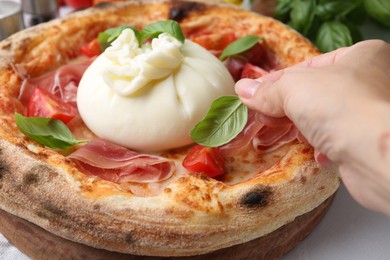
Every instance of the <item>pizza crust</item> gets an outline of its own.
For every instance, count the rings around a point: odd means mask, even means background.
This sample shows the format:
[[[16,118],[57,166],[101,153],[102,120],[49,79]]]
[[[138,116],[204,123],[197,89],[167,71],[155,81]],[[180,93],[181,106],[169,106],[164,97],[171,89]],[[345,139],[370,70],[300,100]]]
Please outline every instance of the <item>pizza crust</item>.
[[[77,176],[69,175],[66,170],[39,160],[21,148],[2,140],[0,144],[1,154],[1,187],[0,200],[1,208],[11,213],[24,218],[62,237],[95,247],[131,254],[163,256],[175,256],[205,254],[219,249],[246,242],[271,232],[292,221],[297,217],[317,207],[337,189],[339,181],[335,176],[333,167],[321,168],[313,161],[307,161],[311,154],[301,155],[302,149],[306,149],[306,145],[297,144],[291,147],[290,155],[285,158],[284,162],[263,173],[269,176],[230,186],[225,185],[215,180],[195,175],[183,176],[170,184],[161,195],[153,197],[136,197],[119,189],[115,190],[114,185],[107,184],[108,194],[103,184],[94,189],[92,193],[103,193],[102,197],[95,198],[90,192],[83,190],[84,186],[77,181]],[[277,175],[291,175],[288,179]]]
[[[109,251],[95,248],[61,238],[23,219],[17,217],[4,211],[0,210],[0,232],[13,244],[20,250],[29,256],[34,259],[50,259],[55,255],[57,259],[101,259],[132,260],[140,259],[139,256]],[[309,234],[317,225],[322,219],[331,205],[334,196],[332,196],[315,209],[296,218],[293,222],[289,223],[274,231],[262,237],[253,240],[249,242],[218,250],[209,254],[189,257],[177,257],[174,259],[198,260],[209,259],[220,260],[229,259],[254,259],[263,260],[278,259],[288,252]],[[145,259],[166,259],[163,257],[142,257]]]
[[[140,28],[152,21],[174,18],[180,22],[185,33],[191,34],[208,23],[208,29],[218,31],[229,25],[238,25],[237,34],[256,34],[265,38],[268,50],[275,55],[283,68],[318,54],[317,50],[304,38],[273,19],[250,13],[230,5],[161,0],[157,1],[131,1],[113,4],[106,4],[23,31],[0,43],[0,160],[0,208],[40,226],[52,233],[70,240],[98,248],[138,255],[165,256],[182,256],[203,254],[249,241],[267,234],[291,222],[297,217],[316,208],[336,191],[340,182],[334,165],[320,166],[314,161],[312,148],[306,144],[296,143],[290,144],[286,156],[278,163],[266,171],[246,181],[232,185],[199,175],[185,175],[171,182],[159,196],[137,197],[126,191],[119,185],[85,175],[79,172],[67,158],[54,151],[46,149],[27,139],[18,131],[13,120],[14,112],[23,113],[24,109],[17,98],[21,81],[16,71],[20,74],[25,70],[29,76],[38,76],[72,60],[82,45],[95,37],[97,33],[107,28],[127,23]]]

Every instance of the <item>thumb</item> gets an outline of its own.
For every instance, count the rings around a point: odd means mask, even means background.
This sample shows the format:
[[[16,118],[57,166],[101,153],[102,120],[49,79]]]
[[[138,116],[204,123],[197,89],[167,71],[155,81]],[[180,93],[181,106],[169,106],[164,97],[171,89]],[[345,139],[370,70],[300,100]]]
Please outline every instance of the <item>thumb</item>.
[[[280,84],[280,80],[284,72],[285,71],[281,70],[276,72],[271,73],[264,76],[255,80],[251,79],[242,79],[236,83],[235,90],[238,95],[244,104],[250,108],[267,116],[274,117],[282,117],[286,116],[284,109],[284,96],[281,90],[284,84]]]
[[[343,48],[318,56],[312,58],[288,68],[271,73],[255,80],[251,79],[242,79],[236,83],[236,92],[243,102],[246,105],[252,109],[271,117],[282,117],[287,116],[290,111],[284,112],[288,108],[286,105],[286,101],[293,88],[297,85],[301,87],[301,91],[304,91],[305,87],[302,87],[321,82],[313,78],[309,79],[310,74],[313,70],[324,67],[327,67],[336,63],[355,47],[353,47]]]

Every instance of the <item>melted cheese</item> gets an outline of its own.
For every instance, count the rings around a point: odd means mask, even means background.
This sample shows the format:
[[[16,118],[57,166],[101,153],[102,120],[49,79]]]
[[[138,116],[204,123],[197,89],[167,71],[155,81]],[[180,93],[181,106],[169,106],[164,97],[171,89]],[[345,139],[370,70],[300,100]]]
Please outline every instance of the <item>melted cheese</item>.
[[[196,123],[200,121],[206,113],[213,100],[221,96],[234,94],[234,81],[225,67],[218,59],[202,47],[188,40],[183,44],[168,34],[162,34],[149,44],[139,47],[132,29],[126,29],[109,48],[92,63],[85,73],[80,83],[77,98],[78,109],[84,122],[99,137],[129,148],[142,151],[160,151],[183,146],[192,143],[189,133]]]

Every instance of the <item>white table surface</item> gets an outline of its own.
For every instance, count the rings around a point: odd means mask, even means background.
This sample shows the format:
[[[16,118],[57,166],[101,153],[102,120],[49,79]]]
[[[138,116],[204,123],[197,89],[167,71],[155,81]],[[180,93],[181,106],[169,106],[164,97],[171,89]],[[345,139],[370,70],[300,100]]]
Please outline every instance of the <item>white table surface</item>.
[[[292,251],[283,258],[283,260],[310,260],[314,259],[323,260],[349,260],[386,260],[390,259],[390,218],[382,214],[370,211],[364,208],[355,202],[343,186],[339,190],[331,207],[327,214],[322,221],[307,238]]]
[[[308,237],[293,250],[282,259],[285,260],[353,260],[390,260],[390,218],[382,214],[370,211],[357,204],[350,196],[343,185],[338,192],[333,204],[328,213],[323,220]],[[19,251],[7,242],[7,241],[0,233],[0,259],[9,260],[25,260],[30,259]],[[373,38],[383,39],[390,43],[390,29],[383,29],[374,25],[372,22],[368,22],[363,28],[363,33],[366,39]]]

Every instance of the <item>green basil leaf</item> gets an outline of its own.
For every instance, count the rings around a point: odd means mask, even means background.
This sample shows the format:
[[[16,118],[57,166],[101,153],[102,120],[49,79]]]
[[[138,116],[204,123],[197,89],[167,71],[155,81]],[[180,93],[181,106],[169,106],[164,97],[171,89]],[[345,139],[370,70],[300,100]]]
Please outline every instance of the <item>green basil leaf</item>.
[[[184,35],[181,29],[179,24],[176,21],[172,20],[167,20],[165,21],[159,21],[148,25],[143,28],[142,35],[142,43],[146,40],[151,38],[155,38],[162,33],[168,33],[170,34],[178,40],[183,43],[184,43],[185,39]]]
[[[16,123],[21,132],[33,140],[39,143],[48,147],[53,148],[68,149],[74,145],[82,143],[88,140],[76,140],[70,131],[67,127],[62,121],[54,119],[49,118],[37,117],[25,117],[20,114],[15,113],[14,118],[15,116]]]
[[[311,27],[315,14],[316,0],[294,0],[292,7],[292,10],[290,16],[291,20],[289,23],[290,26],[306,36],[308,33]]]
[[[250,35],[243,37],[229,44],[223,51],[219,59],[223,60],[230,56],[236,55],[244,52],[248,50],[257,44],[261,39],[260,37],[251,35]]]
[[[321,52],[328,52],[336,49],[342,47],[349,46],[353,44],[351,33],[348,27],[344,24],[340,22],[334,21],[330,21],[322,24],[318,32],[316,40],[316,44],[318,48],[319,48]]]
[[[117,39],[124,29],[132,29],[134,32],[139,44],[141,44],[141,33],[136,29],[132,27],[128,26],[119,26],[121,27],[112,28],[108,29],[103,32],[99,33],[98,38],[98,40],[100,47],[103,51],[108,47],[110,46],[113,41]]]
[[[390,27],[390,1],[388,0],[365,0],[364,4],[366,9],[369,16],[376,21],[384,26],[389,27]]]
[[[292,11],[292,6],[293,0],[278,0],[277,3],[274,14],[277,19],[285,22],[289,20],[290,14],[291,9]]]
[[[360,28],[353,23],[354,22],[347,22],[345,23],[348,27],[351,34],[353,44],[363,40],[363,36],[360,30]]]
[[[348,22],[357,25],[363,25],[367,19],[367,15],[368,16],[364,6],[364,0],[354,0],[359,2],[355,9],[354,9],[349,13],[347,15],[345,19]]]
[[[321,26],[323,22],[321,20],[318,16],[315,16],[312,22],[312,24],[306,36],[309,39],[313,42],[315,41],[317,34],[318,31],[320,26]]]
[[[248,119],[248,109],[240,100],[237,96],[223,96],[214,101],[205,117],[194,127],[190,133],[191,138],[197,143],[204,146],[212,147],[216,147],[227,143],[237,136],[242,131],[246,124]]]
[[[321,3],[316,6],[316,15],[320,17],[323,21],[338,19],[338,20],[344,17],[348,14],[353,10],[357,8],[362,3],[361,0],[355,0],[343,1],[337,0],[334,0],[330,1],[325,1]]]

